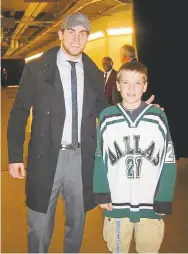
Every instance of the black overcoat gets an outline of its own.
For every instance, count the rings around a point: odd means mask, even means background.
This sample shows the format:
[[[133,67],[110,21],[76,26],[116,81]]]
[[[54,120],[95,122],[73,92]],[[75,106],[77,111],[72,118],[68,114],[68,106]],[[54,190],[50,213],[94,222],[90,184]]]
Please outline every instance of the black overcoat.
[[[8,143],[9,163],[23,162],[23,146],[25,138],[25,129],[31,106],[33,109],[33,116],[31,136],[28,149],[26,188],[26,203],[29,208],[39,212],[46,213],[51,193],[59,153],[65,117],[65,109],[63,89],[58,68],[56,63],[57,53],[60,47],[54,47],[46,52],[38,59],[26,64],[19,86],[18,92],[10,114],[8,126]],[[103,87],[104,89],[103,73],[99,70],[95,64],[84,52],[82,56],[84,69],[84,86],[83,113],[81,127],[81,142],[82,174],[85,211],[92,209],[95,205],[93,201],[93,179],[94,157],[96,146],[96,118],[107,104],[104,96]]]

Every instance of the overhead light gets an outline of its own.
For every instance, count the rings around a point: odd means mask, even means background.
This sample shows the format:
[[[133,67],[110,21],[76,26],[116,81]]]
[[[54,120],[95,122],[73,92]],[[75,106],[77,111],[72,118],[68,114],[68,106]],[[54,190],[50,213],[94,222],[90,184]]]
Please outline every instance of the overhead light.
[[[97,31],[99,32],[91,33],[89,36],[88,41],[94,40],[97,39],[104,37],[104,33],[101,31]]]
[[[124,28],[115,28],[107,29],[108,36],[109,35],[119,35],[128,34],[132,34],[133,32],[133,31],[132,27],[126,27]]]
[[[40,57],[43,53],[44,52],[40,53],[39,53],[35,55],[31,56],[27,58],[25,58],[25,61],[26,63],[32,60],[33,59]]]
[[[16,88],[20,86],[16,85],[13,85],[15,86],[9,85],[8,84],[8,88],[12,87],[15,88],[16,86]]]

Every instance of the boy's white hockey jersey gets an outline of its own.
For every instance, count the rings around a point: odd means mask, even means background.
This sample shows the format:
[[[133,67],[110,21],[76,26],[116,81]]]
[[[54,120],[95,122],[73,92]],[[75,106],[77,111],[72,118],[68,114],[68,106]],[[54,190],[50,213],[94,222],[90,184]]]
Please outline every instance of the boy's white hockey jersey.
[[[176,173],[176,166],[173,145],[170,136],[167,120],[164,112],[155,106],[149,105],[141,112],[137,118],[133,122],[124,109],[120,103],[117,106],[109,107],[102,112],[99,118],[97,134],[97,149],[95,158],[94,181],[94,189],[96,204],[113,203],[113,211],[109,212],[105,210],[105,216],[118,218],[125,217],[129,217],[131,221],[136,222],[141,218],[160,218],[160,214],[170,214],[172,209],[172,203]]]

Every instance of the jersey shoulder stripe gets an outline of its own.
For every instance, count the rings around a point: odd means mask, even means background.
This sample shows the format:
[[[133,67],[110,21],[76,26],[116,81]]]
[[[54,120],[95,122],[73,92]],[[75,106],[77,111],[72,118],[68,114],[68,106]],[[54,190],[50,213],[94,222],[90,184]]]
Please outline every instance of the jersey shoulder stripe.
[[[100,120],[100,126],[101,132],[107,125],[108,124],[112,122],[114,123],[115,120],[115,122],[121,120],[123,120],[124,119],[122,115],[119,111],[116,106],[110,106],[112,107],[108,107],[104,109],[101,113],[99,118]]]
[[[151,122],[158,125],[159,126],[159,130],[160,130],[164,138],[166,137],[168,130],[168,126],[166,117],[163,111],[154,106],[152,106],[146,113],[143,118],[143,121]]]

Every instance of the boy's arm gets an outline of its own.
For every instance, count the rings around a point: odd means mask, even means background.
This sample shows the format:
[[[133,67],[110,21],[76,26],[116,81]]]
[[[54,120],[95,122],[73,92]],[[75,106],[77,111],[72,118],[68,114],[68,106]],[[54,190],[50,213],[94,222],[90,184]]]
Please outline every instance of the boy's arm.
[[[165,125],[167,129],[167,133],[165,139],[166,144],[164,152],[164,159],[162,163],[162,169],[158,184],[155,195],[154,202],[154,210],[156,213],[165,214],[171,214],[172,212],[172,202],[174,193],[176,176],[176,161],[174,151],[174,149],[171,137],[169,130],[167,119],[165,113],[163,113],[163,117]]]
[[[111,203],[111,197],[108,180],[107,177],[107,163],[105,163],[105,158],[107,158],[107,154],[103,155],[104,148],[103,139],[101,133],[101,129],[102,113],[99,118],[97,130],[97,147],[95,157],[94,175],[93,182],[93,188],[95,203],[98,204],[104,204]]]

